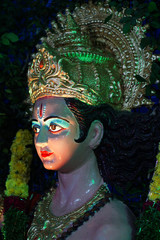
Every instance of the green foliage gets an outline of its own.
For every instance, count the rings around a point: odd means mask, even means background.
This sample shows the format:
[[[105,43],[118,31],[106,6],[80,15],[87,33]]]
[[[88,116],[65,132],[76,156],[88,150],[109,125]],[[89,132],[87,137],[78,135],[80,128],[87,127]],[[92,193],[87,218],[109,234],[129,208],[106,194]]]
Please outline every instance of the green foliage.
[[[129,23],[125,23],[123,26],[123,31],[125,34],[130,32],[131,28],[131,24]]]
[[[11,33],[4,33],[1,37],[1,43],[5,45],[10,45],[13,41],[13,43],[18,41],[19,40],[18,36],[14,33],[10,32]]]
[[[4,240],[25,240],[26,238],[27,225],[28,219],[27,215],[22,211],[20,211],[14,208],[10,208],[6,213],[4,216],[5,224],[2,229],[3,234],[4,238]]]
[[[137,235],[136,240],[149,240],[153,239],[156,240],[160,240],[160,210],[159,212],[156,208],[149,206],[149,208],[142,214],[141,214],[140,218],[138,218],[136,223],[137,227]]]
[[[135,76],[138,82],[147,82],[145,81],[147,80],[142,77],[138,75]]]
[[[158,10],[156,3],[154,1],[150,1],[152,2],[149,2],[148,6],[148,10],[149,12],[153,12]]]
[[[106,23],[112,18],[112,14],[110,15],[105,19],[104,23]]]

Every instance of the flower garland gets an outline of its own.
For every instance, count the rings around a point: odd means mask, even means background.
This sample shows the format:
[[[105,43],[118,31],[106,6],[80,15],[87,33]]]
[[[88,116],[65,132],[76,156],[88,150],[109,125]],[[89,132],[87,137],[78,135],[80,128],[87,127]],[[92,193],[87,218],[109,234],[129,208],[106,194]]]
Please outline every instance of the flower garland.
[[[26,205],[27,201],[26,200],[29,194],[29,190],[28,183],[30,176],[30,166],[32,159],[32,151],[33,139],[32,135],[28,130],[24,130],[20,129],[17,133],[15,138],[11,146],[11,160],[9,165],[10,167],[10,172],[6,181],[6,186],[4,204],[4,223],[2,229],[4,240],[15,240],[19,239],[24,240],[26,239],[26,233],[27,227],[28,217],[26,213]]]
[[[156,157],[157,158],[155,170],[152,180],[151,184],[150,185],[150,191],[148,196],[149,200],[154,201],[158,202],[156,201],[160,200],[160,143],[159,145],[159,152]]]
[[[6,182],[6,186],[5,195],[8,196],[17,196],[25,198],[29,197],[28,196],[28,183],[30,175],[30,166],[32,159],[32,155],[31,148],[27,147],[33,144],[33,138],[31,134],[28,130],[23,130],[21,129],[17,132],[16,137],[13,141],[11,148],[11,152],[12,152],[10,164],[9,163],[10,169],[10,174],[9,174]]]
[[[160,209],[158,212],[158,206],[159,205],[155,206],[150,205],[146,207],[145,211],[143,211],[143,212],[139,218],[138,217],[136,223],[137,227],[137,231],[136,240],[160,240]]]
[[[141,240],[141,239],[145,240],[149,240],[153,239],[156,240],[160,240],[160,192],[160,143],[159,146],[159,152],[156,157],[157,158],[155,170],[150,186],[150,191],[148,195],[148,200],[144,203],[143,208],[144,211],[143,212],[137,220],[137,235],[136,240]]]

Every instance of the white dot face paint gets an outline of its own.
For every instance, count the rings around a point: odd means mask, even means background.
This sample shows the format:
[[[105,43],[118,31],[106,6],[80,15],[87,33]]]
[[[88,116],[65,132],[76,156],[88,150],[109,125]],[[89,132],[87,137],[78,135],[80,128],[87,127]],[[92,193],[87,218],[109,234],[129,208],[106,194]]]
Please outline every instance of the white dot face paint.
[[[63,98],[50,97],[48,98],[42,98],[38,100],[35,104],[33,114],[32,127],[35,134],[34,140],[36,149],[39,156],[45,168],[51,170],[58,170],[64,172],[71,171],[76,168],[83,163],[83,159],[85,162],[85,157],[80,158],[81,154],[83,157],[84,147],[84,143],[76,143],[74,140],[79,138],[79,126],[77,121],[74,115],[69,109],[66,104]]]

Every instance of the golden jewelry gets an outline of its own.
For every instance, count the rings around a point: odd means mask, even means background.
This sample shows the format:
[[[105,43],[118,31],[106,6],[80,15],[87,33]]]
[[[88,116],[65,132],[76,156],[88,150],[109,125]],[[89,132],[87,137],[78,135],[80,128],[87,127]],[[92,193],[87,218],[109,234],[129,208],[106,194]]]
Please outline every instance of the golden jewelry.
[[[51,191],[38,205],[35,212],[33,221],[31,226],[28,232],[28,240],[34,240],[37,236],[37,239],[56,239],[74,223],[78,218],[82,216],[95,205],[106,196],[106,193],[110,193],[108,189],[107,184],[104,183],[98,190],[91,200],[88,201],[88,202],[78,209],[70,213],[66,214],[63,216],[54,216],[50,211],[50,205],[52,200],[55,193],[55,190]]]
[[[91,3],[75,8],[72,14],[67,9],[65,15],[61,14],[57,14],[58,20],[58,24],[52,21],[52,31],[47,30],[47,37],[42,39],[42,44],[31,65],[28,72],[28,82],[31,99],[33,103],[39,98],[47,96],[70,97],[79,99],[81,101],[91,105],[98,105],[106,102],[116,108],[129,110],[134,107],[151,104],[150,101],[144,98],[145,87],[148,83],[139,83],[134,76],[139,75],[149,81],[149,77],[151,68],[151,64],[154,59],[151,49],[141,49],[140,44],[141,40],[144,36],[145,28],[141,26],[140,21],[129,34],[124,34],[122,29],[123,27],[119,21],[123,14],[111,9],[107,2],[96,5]],[[111,19],[105,23],[105,19],[111,16]]]

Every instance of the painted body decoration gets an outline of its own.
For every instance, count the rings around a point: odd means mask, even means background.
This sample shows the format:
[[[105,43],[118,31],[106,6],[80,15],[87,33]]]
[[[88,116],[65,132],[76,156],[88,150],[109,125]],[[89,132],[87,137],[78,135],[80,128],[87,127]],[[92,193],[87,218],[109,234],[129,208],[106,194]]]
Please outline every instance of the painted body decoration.
[[[32,127],[35,134],[35,144],[37,152],[44,165],[47,169],[58,170],[71,158],[74,153],[76,149],[78,144],[74,143],[74,139],[78,138],[78,124],[75,118],[69,109],[65,109],[65,105],[61,98],[46,98],[45,99],[41,99],[36,103],[35,108],[34,115],[33,113]],[[45,102],[44,106],[47,108],[43,117],[44,118],[40,118],[38,113],[39,105],[42,106],[41,102]]]
[[[37,108],[37,115],[39,119],[45,118],[44,117],[46,109],[46,105],[43,106],[41,103],[41,106]]]

